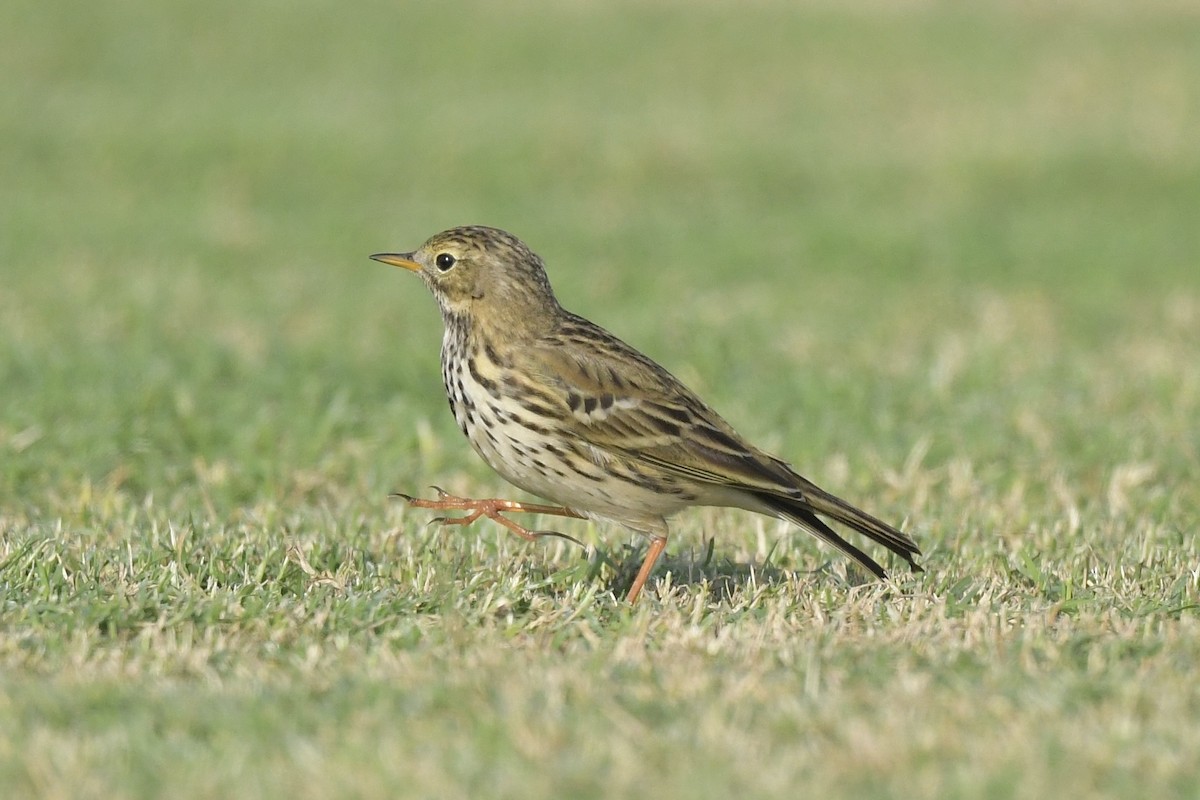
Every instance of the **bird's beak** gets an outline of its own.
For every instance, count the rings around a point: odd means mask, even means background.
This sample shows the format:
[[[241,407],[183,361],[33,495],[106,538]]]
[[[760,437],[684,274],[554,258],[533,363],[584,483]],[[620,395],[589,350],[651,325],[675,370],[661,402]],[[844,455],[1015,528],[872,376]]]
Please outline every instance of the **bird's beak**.
[[[414,253],[398,253],[394,254],[384,253],[370,255],[370,258],[379,262],[390,265],[407,269],[411,271],[418,272],[422,269],[421,265],[413,260]]]

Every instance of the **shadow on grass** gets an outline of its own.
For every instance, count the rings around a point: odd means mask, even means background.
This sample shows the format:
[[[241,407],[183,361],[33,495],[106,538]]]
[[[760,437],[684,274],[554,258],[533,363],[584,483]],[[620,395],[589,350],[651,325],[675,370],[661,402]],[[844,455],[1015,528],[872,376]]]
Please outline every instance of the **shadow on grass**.
[[[795,570],[785,570],[771,564],[769,560],[765,563],[737,562],[724,558],[714,558],[714,539],[708,539],[701,550],[689,549],[674,556],[663,554],[646,584],[646,591],[653,593],[669,574],[671,587],[693,587],[706,586],[714,600],[721,601],[730,599],[739,591],[758,586],[782,583],[799,573]],[[594,570],[598,573],[602,566],[608,566],[613,573],[607,582],[607,588],[618,598],[623,598],[627,593],[642,564],[647,548],[626,544],[618,550],[596,548],[591,555]],[[816,574],[827,571],[828,565],[815,570],[803,574]]]

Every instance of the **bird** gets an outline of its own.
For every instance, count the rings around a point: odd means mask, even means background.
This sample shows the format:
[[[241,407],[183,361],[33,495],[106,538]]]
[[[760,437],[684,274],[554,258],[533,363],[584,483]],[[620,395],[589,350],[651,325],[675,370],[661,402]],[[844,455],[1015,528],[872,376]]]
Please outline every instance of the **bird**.
[[[477,454],[507,482],[554,505],[491,498],[471,499],[452,495],[435,486],[437,500],[399,494],[413,507],[467,513],[433,521],[464,526],[480,518],[490,518],[526,540],[561,533],[529,530],[504,514],[529,513],[616,522],[650,538],[647,552],[625,600],[634,605],[668,542],[670,516],[692,506],[734,507],[785,520],[817,536],[882,581],[886,570],[822,519],[826,517],[889,549],[919,573],[919,548],[910,536],[815,485],[782,460],[750,444],[729,423],[665,368],[600,326],[563,308],[553,291],[542,259],[517,237],[499,228],[471,225],[438,232],[414,251],[373,254],[370,259],[414,272],[432,293],[442,316],[441,377],[453,417]]]

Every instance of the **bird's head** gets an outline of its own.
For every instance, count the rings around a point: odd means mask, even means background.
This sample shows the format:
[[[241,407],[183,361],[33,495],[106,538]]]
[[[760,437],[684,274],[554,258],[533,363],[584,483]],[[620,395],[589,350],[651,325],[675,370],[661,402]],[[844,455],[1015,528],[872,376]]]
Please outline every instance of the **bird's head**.
[[[416,250],[408,253],[384,253],[372,255],[371,259],[410,270],[419,275],[437,299],[444,315],[497,315],[519,319],[558,308],[541,259],[516,237],[500,229],[480,226],[457,227],[434,235]]]

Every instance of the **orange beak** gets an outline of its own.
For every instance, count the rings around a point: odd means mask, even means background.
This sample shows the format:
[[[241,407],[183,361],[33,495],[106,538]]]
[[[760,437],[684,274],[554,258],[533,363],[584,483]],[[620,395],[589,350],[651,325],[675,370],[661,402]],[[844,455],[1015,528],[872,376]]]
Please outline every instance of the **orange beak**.
[[[394,254],[386,253],[372,254],[370,258],[385,264],[403,268],[411,271],[418,272],[422,269],[421,265],[413,260],[413,253],[398,253]]]

